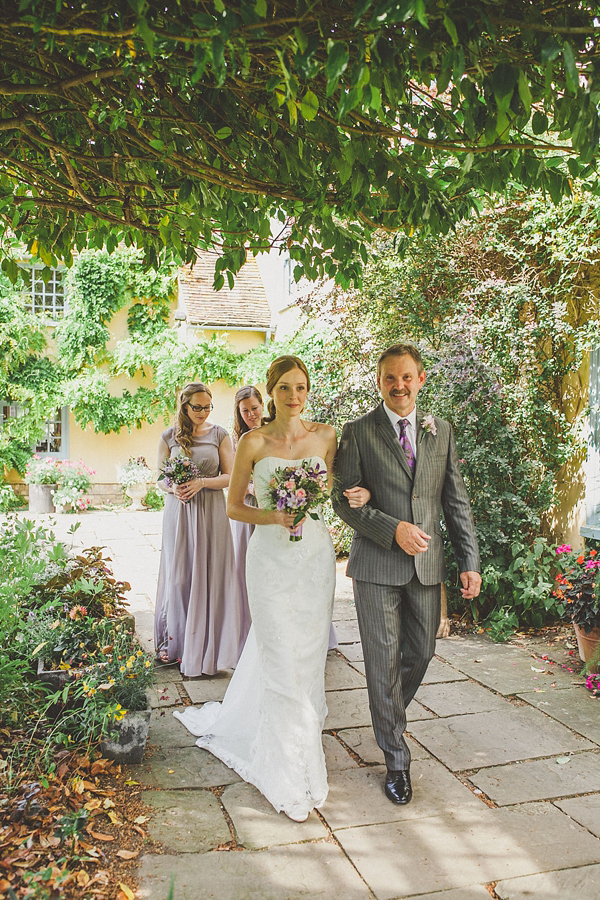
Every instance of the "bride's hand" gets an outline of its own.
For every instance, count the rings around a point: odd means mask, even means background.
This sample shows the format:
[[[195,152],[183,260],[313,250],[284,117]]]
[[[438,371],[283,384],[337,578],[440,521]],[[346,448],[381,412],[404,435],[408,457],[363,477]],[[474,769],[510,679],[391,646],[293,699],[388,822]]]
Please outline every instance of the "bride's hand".
[[[181,502],[186,503],[197,493],[204,488],[204,478],[198,478],[184,483],[180,485],[176,485],[173,490],[174,493]]]
[[[370,491],[362,487],[358,486],[349,489],[343,492],[343,496],[347,498],[349,506],[352,508],[361,508],[369,502],[371,495]]]
[[[285,528],[290,532],[306,521],[306,516],[300,521],[295,524],[293,523],[297,514],[284,511],[274,511],[274,524],[282,525]]]

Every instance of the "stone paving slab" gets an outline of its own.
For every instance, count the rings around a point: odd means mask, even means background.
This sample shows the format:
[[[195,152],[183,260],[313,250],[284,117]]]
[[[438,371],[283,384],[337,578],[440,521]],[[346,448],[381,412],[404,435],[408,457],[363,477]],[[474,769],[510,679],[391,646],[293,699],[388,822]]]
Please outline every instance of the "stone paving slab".
[[[326,764],[327,772],[340,771],[358,767],[358,764],[340,742],[333,735],[323,734],[322,738]]]
[[[507,645],[500,645],[495,643],[485,634],[479,635],[471,634],[463,636],[451,634],[448,638],[436,640],[435,655],[454,665],[456,660],[467,659],[480,656],[483,654],[505,649]]]
[[[177,687],[177,684],[174,680],[169,682],[156,682],[149,692],[150,698],[150,705],[152,709],[161,708],[167,708],[181,705],[182,703]]]
[[[383,752],[378,746],[371,726],[360,727],[340,730],[336,733],[350,748],[356,752],[363,762],[370,764],[378,764],[383,765],[385,762]],[[406,736],[407,742],[410,749],[412,760],[421,759],[430,759],[431,755],[408,736]]]
[[[458,669],[476,681],[506,696],[542,690],[551,690],[553,685],[557,688],[568,688],[579,678],[575,674],[567,672],[561,667],[538,660],[519,647],[512,645],[497,647],[493,652],[479,653],[472,653],[470,657],[462,655],[449,658],[440,650],[440,655]]]
[[[366,688],[358,688],[352,690],[328,691],[326,695],[328,714],[324,726],[325,730],[334,730],[346,727],[371,725],[371,719]],[[407,718],[409,722],[430,718],[432,714],[428,712],[414,700],[407,709]]]
[[[340,690],[344,690],[356,688],[364,688],[366,685],[365,677],[359,673],[343,658],[334,653],[330,653],[327,658],[325,672],[325,691]]]
[[[395,805],[385,797],[384,788],[385,767],[363,767],[336,773],[329,773],[329,795],[321,812],[330,827],[337,833],[339,829],[394,822],[439,815],[456,808],[478,812],[483,805],[482,801],[435,760],[414,760],[411,766],[411,778],[413,789],[413,801],[406,805]]]
[[[599,840],[575,824],[550,804],[538,803],[506,808],[459,811],[452,815],[428,817],[381,825],[342,829],[336,832],[336,838],[379,900],[394,900],[415,894],[424,894],[525,875],[595,863],[598,857]],[[560,900],[571,900],[570,894]],[[535,899],[546,900],[543,894]]]
[[[339,644],[350,644],[355,643],[360,640],[358,625],[355,618],[348,620],[334,620],[334,626],[337,638]]]
[[[172,710],[152,709],[148,737],[148,746],[165,751],[175,748],[190,747],[195,745],[196,737],[185,728],[181,724],[172,714]]]
[[[395,900],[490,900],[490,893],[481,885],[472,885],[459,888],[460,889],[446,891],[415,895],[409,897],[395,898]]]
[[[536,695],[526,694],[522,698],[528,702],[558,721],[597,744],[600,744],[600,701],[584,688],[576,686],[563,690]]]
[[[560,809],[581,825],[600,838],[600,794],[591,794],[593,795],[572,798],[556,801],[554,805]],[[597,895],[600,896],[600,890]]]
[[[180,857],[153,855],[148,854],[141,858],[138,879],[140,900],[163,900],[167,895],[172,875],[175,875],[174,895],[177,900],[330,900],[333,896],[347,900],[372,900],[372,895],[342,851],[334,844],[325,841],[278,847],[265,851],[217,852]],[[202,885],[201,897],[198,892],[198,885]]]
[[[208,701],[222,701],[232,676],[232,671],[226,671],[228,672],[218,673],[214,676],[205,676],[184,680],[183,685],[186,692],[194,705],[200,705]]]
[[[363,660],[363,654],[362,645],[359,640],[358,642],[347,644],[340,648],[340,652],[351,662]]]
[[[364,676],[366,675],[366,670],[364,661],[360,660],[355,661],[351,661],[350,664],[358,671]]]
[[[193,746],[155,751],[152,755],[145,758],[143,763],[130,768],[132,778],[147,786],[169,789],[214,787],[233,783],[241,780],[237,774],[205,750]]]
[[[328,838],[327,830],[314,811],[310,813],[308,819],[301,823],[294,822],[283,813],[278,813],[255,787],[244,782],[226,787],[221,799],[233,823],[237,841],[248,849],[260,849],[268,847]]]
[[[425,684],[418,689],[416,696],[417,700],[437,715],[443,717],[489,711],[503,712],[507,707],[512,708],[507,700],[478,684],[468,681],[453,681],[447,683]]]
[[[563,757],[514,763],[509,765],[483,769],[476,774],[470,777],[470,781],[479,788],[498,805],[504,805],[569,796],[580,792],[600,791],[600,751],[590,751]]]
[[[465,680],[467,676],[449,664],[434,656],[430,662],[422,683],[423,685],[430,684]]]
[[[600,865],[595,865],[573,868],[500,881],[495,887],[495,891],[500,900],[566,900],[597,900],[600,895]]]
[[[231,834],[217,798],[210,791],[165,791],[146,791],[143,795],[144,803],[153,808],[154,812],[147,826],[150,838],[163,844],[166,852],[186,853],[204,853],[232,840]]]
[[[570,751],[593,749],[592,744],[530,706],[516,707],[507,704],[506,711],[485,712],[410,723],[409,732],[436,757],[454,771],[497,765],[533,758],[560,755]]]
[[[164,684],[173,682],[178,683],[183,683],[183,679],[177,662],[167,665],[156,662],[154,671],[156,681]],[[136,633],[137,631],[137,613],[136,615]]]

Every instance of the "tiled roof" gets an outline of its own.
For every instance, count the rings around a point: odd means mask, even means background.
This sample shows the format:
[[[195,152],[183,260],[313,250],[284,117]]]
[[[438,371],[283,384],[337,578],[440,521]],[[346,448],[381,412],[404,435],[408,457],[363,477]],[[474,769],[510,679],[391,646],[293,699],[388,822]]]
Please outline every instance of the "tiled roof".
[[[199,251],[198,258],[193,267],[187,267],[180,270],[180,301],[187,314],[189,323],[212,326],[255,328],[259,330],[268,330],[271,324],[271,314],[261,276],[255,257],[250,257],[235,277],[235,283],[232,290],[227,289],[227,279],[224,287],[219,291],[213,291],[214,270],[217,254]]]

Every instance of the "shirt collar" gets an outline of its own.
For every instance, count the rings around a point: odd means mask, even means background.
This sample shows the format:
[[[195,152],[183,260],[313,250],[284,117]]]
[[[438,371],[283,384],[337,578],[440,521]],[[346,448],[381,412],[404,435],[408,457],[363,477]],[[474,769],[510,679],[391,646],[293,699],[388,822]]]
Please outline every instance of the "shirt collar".
[[[410,425],[416,434],[416,405],[413,409],[407,416],[401,416],[391,410],[383,401],[383,407],[391,423],[395,427],[402,418],[408,419]]]

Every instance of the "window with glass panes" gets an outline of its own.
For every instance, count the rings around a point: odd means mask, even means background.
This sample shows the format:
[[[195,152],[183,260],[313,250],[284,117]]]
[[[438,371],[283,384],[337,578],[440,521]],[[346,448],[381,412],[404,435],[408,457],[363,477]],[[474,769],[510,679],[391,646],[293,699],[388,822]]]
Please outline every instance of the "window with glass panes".
[[[23,267],[22,276],[26,286],[25,293],[26,305],[32,312],[49,319],[58,319],[63,318],[65,310],[65,269],[53,269],[49,280],[45,282],[42,277],[42,267]]]
[[[67,407],[57,410],[44,424],[44,435],[35,443],[34,451],[44,456],[54,456],[65,459],[68,455],[67,438]],[[24,416],[28,413],[19,403],[8,403],[4,402],[0,407],[0,427],[6,421]]]

